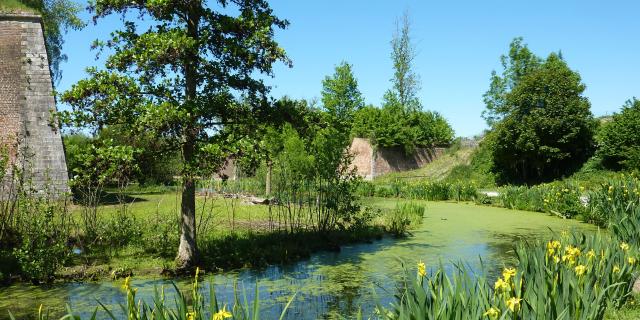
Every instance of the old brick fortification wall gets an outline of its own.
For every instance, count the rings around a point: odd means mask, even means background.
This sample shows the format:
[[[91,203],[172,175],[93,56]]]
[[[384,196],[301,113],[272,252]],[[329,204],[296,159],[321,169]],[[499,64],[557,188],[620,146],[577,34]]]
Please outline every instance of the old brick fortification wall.
[[[56,194],[68,191],[68,177],[64,151],[60,132],[51,119],[51,112],[56,110],[48,58],[45,46],[40,16],[28,14],[12,14],[0,13],[0,145],[9,148],[11,163],[23,168],[28,175],[28,179],[37,191],[43,191],[47,185]],[[6,178],[3,185],[8,183]]]
[[[352,165],[356,170],[358,174],[366,179],[371,179],[377,176],[392,172],[397,172],[421,168],[423,166],[431,162],[444,152],[444,148],[418,148],[411,154],[407,154],[402,147],[386,148],[374,148],[368,139],[360,138],[354,138],[350,147],[349,151],[353,156]]]

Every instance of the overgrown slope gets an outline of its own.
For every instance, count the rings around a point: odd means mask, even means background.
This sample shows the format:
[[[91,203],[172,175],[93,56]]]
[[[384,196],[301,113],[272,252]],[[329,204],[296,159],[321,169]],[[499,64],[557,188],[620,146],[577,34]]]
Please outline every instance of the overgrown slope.
[[[457,146],[449,149],[444,154],[432,162],[418,169],[400,172],[389,173],[375,178],[375,182],[390,182],[397,179],[416,180],[424,180],[437,181],[445,179],[456,166],[463,165],[468,165],[470,162],[471,156],[476,148],[468,147],[461,147]]]

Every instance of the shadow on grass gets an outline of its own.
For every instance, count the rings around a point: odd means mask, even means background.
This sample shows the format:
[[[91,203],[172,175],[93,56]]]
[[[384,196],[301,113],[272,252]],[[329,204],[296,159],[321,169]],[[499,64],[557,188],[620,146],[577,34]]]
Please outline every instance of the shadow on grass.
[[[99,198],[97,205],[106,205],[127,204],[131,203],[147,201],[146,199],[134,196],[130,194],[119,194],[116,192],[104,191],[100,193]],[[89,202],[82,196],[74,193],[74,203],[80,204]]]

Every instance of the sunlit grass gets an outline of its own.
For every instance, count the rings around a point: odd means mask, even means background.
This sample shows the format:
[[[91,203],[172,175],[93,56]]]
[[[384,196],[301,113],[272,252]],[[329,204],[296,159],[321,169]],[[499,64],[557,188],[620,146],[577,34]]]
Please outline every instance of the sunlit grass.
[[[9,12],[11,13],[18,12],[39,13],[35,10],[29,7],[17,0],[2,0],[0,3],[0,12]]]

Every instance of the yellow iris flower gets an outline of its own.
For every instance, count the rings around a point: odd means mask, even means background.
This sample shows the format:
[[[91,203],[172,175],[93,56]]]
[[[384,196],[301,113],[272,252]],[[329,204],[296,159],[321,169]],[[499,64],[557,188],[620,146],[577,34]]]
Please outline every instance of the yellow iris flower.
[[[516,273],[516,269],[514,268],[505,268],[502,274],[504,278],[504,281],[507,282],[513,277],[515,277]]]
[[[630,246],[626,242],[622,242],[620,245],[621,250],[625,251],[629,250]]]
[[[583,265],[579,265],[574,268],[576,275],[580,276],[584,274],[586,271],[586,267]]]
[[[492,319],[494,319],[498,317],[501,311],[494,307],[490,307],[483,315],[484,316],[486,316]]]
[[[512,312],[516,312],[518,310],[520,303],[522,299],[513,297],[506,301],[506,303],[508,307]]]
[[[495,282],[494,287],[494,289],[497,291],[506,291],[509,287],[508,283],[506,282],[501,278],[500,278]]]
[[[217,312],[212,316],[212,320],[224,320],[224,319],[232,317],[232,314],[228,311],[226,310],[226,306],[223,306],[223,308]]]
[[[424,262],[420,261],[417,265],[418,271],[418,275],[422,277],[425,277],[426,275],[426,266]]]

